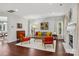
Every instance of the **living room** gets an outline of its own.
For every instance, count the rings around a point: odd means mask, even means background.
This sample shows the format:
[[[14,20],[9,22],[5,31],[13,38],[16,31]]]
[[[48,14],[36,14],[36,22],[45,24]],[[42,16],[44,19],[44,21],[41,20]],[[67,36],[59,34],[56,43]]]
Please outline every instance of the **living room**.
[[[63,43],[62,41],[62,44],[67,54],[68,52],[71,56],[72,55],[74,54],[75,56],[75,52],[74,52],[76,48],[74,47],[78,47],[76,45],[76,41],[78,41],[74,38],[76,38],[76,35],[73,33],[76,33],[76,28],[77,18],[76,14],[77,16],[77,4],[67,4],[55,3],[57,4],[49,3],[44,3],[46,4],[41,3],[37,4],[39,3],[34,4],[30,3],[29,4],[25,3],[24,4],[20,3],[21,4],[15,3],[2,3],[1,5],[0,3],[0,7],[2,7],[2,11],[0,13],[0,17],[4,17],[2,18],[8,17],[6,18],[8,22],[7,25],[8,23],[7,28],[8,26],[7,32],[8,36],[7,37],[7,42],[10,43],[22,40],[22,37],[19,35],[23,34],[23,36],[25,40],[25,43],[24,41],[14,44],[14,45],[23,47],[24,48],[29,47],[27,48],[35,49],[39,50],[48,51],[54,53],[52,52],[57,52],[56,50],[57,40],[64,41]],[[54,42],[54,45],[53,46],[49,45],[45,46],[47,45],[44,46],[44,42],[41,41],[44,39],[46,38],[44,37],[51,37],[49,38],[53,37],[54,38],[52,42]],[[30,43],[26,41],[28,41],[27,38],[28,40],[30,36]],[[28,8],[26,8],[22,6],[26,6]],[[2,32],[4,33],[3,30]],[[2,54],[5,55],[7,54]],[[17,53],[16,55],[18,55]],[[21,34],[20,33],[21,31]],[[42,43],[39,43],[40,42]]]

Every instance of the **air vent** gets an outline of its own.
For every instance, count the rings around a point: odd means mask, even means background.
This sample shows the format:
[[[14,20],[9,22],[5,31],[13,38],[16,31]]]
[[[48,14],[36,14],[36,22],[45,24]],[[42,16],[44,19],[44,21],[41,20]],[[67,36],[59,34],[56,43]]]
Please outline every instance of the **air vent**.
[[[8,10],[9,13],[13,13],[17,11],[14,10]]]

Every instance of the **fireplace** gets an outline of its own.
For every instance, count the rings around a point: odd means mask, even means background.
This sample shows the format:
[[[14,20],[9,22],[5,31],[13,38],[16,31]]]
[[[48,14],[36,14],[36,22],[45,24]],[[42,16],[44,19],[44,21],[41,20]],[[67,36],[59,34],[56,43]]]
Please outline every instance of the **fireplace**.
[[[73,35],[69,34],[69,44],[71,47],[72,49],[73,47]]]
[[[21,39],[21,37],[25,37],[25,31],[23,30],[19,31],[16,31],[17,37],[17,39]],[[21,35],[23,36],[20,36]]]

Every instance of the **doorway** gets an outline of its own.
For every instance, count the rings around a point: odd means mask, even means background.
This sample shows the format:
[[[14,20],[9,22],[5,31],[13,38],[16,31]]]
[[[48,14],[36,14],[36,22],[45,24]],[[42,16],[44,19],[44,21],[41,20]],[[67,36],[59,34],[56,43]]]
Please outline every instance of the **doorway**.
[[[63,21],[59,21],[57,24],[57,34],[59,39],[63,39]]]
[[[8,25],[7,17],[1,16],[0,17],[0,44],[4,44],[2,43],[7,42],[7,23]]]

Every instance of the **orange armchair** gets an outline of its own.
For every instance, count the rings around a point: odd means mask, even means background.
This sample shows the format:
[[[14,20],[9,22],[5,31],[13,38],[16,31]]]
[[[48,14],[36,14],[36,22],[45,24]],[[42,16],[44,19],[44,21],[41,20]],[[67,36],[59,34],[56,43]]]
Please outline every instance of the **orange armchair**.
[[[22,40],[25,41],[31,40],[30,39],[30,37],[26,37]]]
[[[21,42],[28,41],[29,41],[30,44],[30,37],[25,37],[22,35],[20,35],[20,40]]]
[[[54,48],[54,40],[52,36],[46,36],[45,38],[44,36],[43,43],[45,47],[45,44],[52,44]]]

